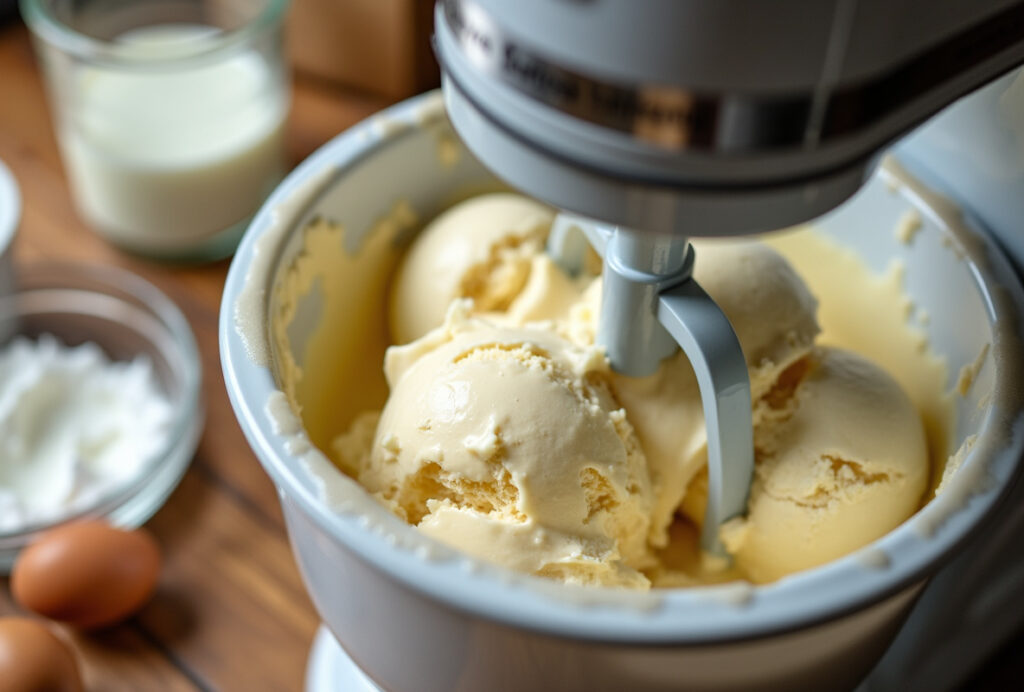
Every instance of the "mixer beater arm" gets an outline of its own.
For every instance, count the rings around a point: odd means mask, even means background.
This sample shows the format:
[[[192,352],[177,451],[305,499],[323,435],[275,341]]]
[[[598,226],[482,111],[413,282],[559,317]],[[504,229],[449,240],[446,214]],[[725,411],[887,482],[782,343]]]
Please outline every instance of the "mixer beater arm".
[[[702,546],[706,552],[719,555],[726,554],[718,535],[719,525],[731,518],[745,514],[754,465],[750,383],[745,361],[736,335],[724,314],[695,280],[689,279],[661,293],[659,299],[658,318],[682,348],[696,372],[702,401],[707,434],[708,476],[708,496],[701,538]]]
[[[737,337],[725,314],[692,277],[695,251],[684,236],[660,235],[604,226],[562,214],[555,222],[548,243],[548,251],[562,267],[575,274],[582,269],[587,240],[603,259],[602,305],[596,341],[605,348],[613,369],[628,376],[642,376],[654,373],[662,361],[681,347],[695,370],[704,411],[707,436],[708,476],[708,498],[700,542],[705,552],[718,556],[727,555],[719,538],[719,528],[725,520],[744,514],[753,472],[753,442],[749,372]]]

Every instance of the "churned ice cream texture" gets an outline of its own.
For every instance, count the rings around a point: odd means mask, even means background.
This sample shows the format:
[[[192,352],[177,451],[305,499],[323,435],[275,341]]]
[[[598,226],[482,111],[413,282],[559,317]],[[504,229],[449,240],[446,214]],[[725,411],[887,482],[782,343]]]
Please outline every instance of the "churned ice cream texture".
[[[753,582],[770,582],[794,572],[813,567],[842,556],[880,537],[909,517],[920,505],[929,477],[928,452],[923,427],[909,398],[883,370],[856,354],[832,346],[816,348],[799,366],[798,383],[783,387],[758,404],[765,409],[761,421],[755,425],[755,472],[746,516],[726,523],[721,536],[741,572]],[[689,488],[681,507],[696,524],[702,520],[706,498],[706,474],[699,474]]]
[[[581,583],[643,587],[681,581],[658,564],[682,515],[699,527],[706,497],[706,439],[699,391],[691,366],[682,352],[665,361],[656,375],[634,379],[614,374],[593,342],[600,299],[600,277],[569,279],[542,253],[551,213],[529,200],[506,194],[477,197],[439,216],[412,245],[392,285],[391,322],[396,341],[419,339],[388,351],[386,373],[391,393],[382,415],[364,414],[333,446],[343,467],[395,513],[438,539],[493,562],[526,572]],[[781,254],[761,243],[746,240],[696,242],[695,276],[733,322],[751,375],[756,468],[747,515],[723,527],[723,538],[735,559],[738,576],[763,583],[844,555],[893,529],[919,507],[929,478],[928,447],[916,409],[894,380],[867,359],[833,346],[818,346],[817,301]]]
[[[878,538],[910,516],[920,504],[929,476],[928,450],[923,428],[913,404],[892,378],[868,360],[838,348],[817,346],[816,300],[786,260],[773,249],[753,241],[697,241],[695,277],[730,318],[746,357],[751,380],[756,464],[747,517],[728,524],[722,536],[741,573],[753,581],[764,582],[838,558]],[[660,485],[661,516],[656,518],[667,531],[673,513],[680,507],[697,526],[702,522],[706,499],[706,454],[703,415],[694,375],[682,353],[646,381],[617,376],[615,388],[641,435],[656,486]],[[669,416],[680,418],[682,413],[691,423],[674,426]]]
[[[473,312],[487,313],[520,323],[562,316],[578,296],[573,282],[559,270],[543,250],[554,215],[550,208],[522,196],[510,193],[493,193],[472,198],[451,208],[437,217],[422,231],[405,256],[392,283],[390,305],[390,325],[393,342],[403,344],[420,337],[441,324],[451,301],[460,298],[472,299]]]
[[[371,448],[358,462],[357,479],[393,511],[437,539],[513,569],[577,583],[644,587],[649,583],[640,570],[654,564],[646,539],[650,520],[651,493],[644,455],[625,413],[612,394],[607,360],[596,347],[576,345],[546,329],[501,327],[468,316],[469,303],[454,303],[443,326],[409,345],[389,349],[385,366],[391,393],[377,425]]]

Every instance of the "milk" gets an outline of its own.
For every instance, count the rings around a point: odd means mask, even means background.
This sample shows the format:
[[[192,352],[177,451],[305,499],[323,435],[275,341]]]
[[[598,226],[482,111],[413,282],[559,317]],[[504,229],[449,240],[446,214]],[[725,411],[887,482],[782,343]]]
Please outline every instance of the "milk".
[[[246,220],[283,175],[283,126],[287,111],[286,88],[281,77],[255,49],[217,55],[215,61],[195,59],[155,64],[144,59],[178,54],[191,42],[216,39],[216,29],[192,25],[163,25],[133,31],[118,40],[144,67],[136,70],[98,66],[83,67],[74,76],[71,102],[65,102],[61,138],[72,188],[80,212],[92,226],[122,246],[148,253],[180,254],[194,251],[215,235]]]

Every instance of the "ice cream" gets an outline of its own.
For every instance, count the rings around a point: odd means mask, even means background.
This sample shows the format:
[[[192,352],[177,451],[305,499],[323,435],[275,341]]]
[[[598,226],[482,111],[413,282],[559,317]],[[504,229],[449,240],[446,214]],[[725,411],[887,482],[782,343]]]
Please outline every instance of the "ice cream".
[[[439,540],[513,569],[576,583],[645,587],[649,582],[639,570],[654,564],[646,539],[650,517],[651,493],[645,459],[625,412],[613,398],[607,361],[597,348],[578,346],[547,329],[502,327],[468,316],[469,303],[454,303],[443,326],[407,346],[389,349],[385,369],[391,391],[369,450],[356,462],[358,480],[397,514]]]
[[[406,343],[422,336],[441,323],[450,304],[456,297],[473,299],[474,310],[482,312],[504,312],[509,310],[518,296],[526,289],[535,264],[544,264],[547,257],[541,253],[554,216],[549,208],[522,196],[509,193],[494,193],[473,198],[453,207],[433,220],[421,233],[404,258],[393,281],[390,305],[390,327],[395,343]],[[538,267],[538,272],[550,271],[550,267]]]
[[[755,428],[755,475],[746,517],[729,523],[722,529],[723,540],[746,578],[763,583],[833,560],[877,539],[909,517],[919,506],[929,478],[928,453],[923,426],[909,398],[889,375],[867,360],[846,350],[823,346],[813,352],[793,378],[793,384],[764,405],[771,411]],[[684,510],[697,524],[702,520],[706,493],[706,473],[696,478],[686,495]]]
[[[752,399],[757,402],[774,387],[783,371],[808,353],[820,331],[816,318],[817,302],[803,281],[784,258],[775,250],[757,241],[734,240],[730,241],[698,241],[694,243],[696,258],[694,277],[722,309],[736,332],[748,364],[750,374]]]
[[[724,526],[722,537],[735,559],[734,572],[710,574],[694,552],[706,496],[706,437],[699,390],[691,366],[682,352],[666,360],[655,375],[635,379],[612,373],[594,339],[600,303],[600,277],[569,278],[542,252],[551,217],[548,209],[512,194],[477,197],[442,214],[414,241],[392,284],[390,315],[393,339],[408,344],[388,349],[385,370],[391,392],[383,412],[362,415],[332,444],[338,464],[392,511],[427,534],[476,556],[521,571],[575,583],[636,587],[689,584],[739,577],[762,583],[826,562],[863,546],[901,523],[919,507],[929,479],[928,445],[916,407],[887,373],[860,355],[818,342],[817,300],[781,253],[755,240],[696,242],[695,276],[729,318],[739,338],[751,376],[756,469],[747,516]]]
[[[756,465],[747,518],[730,524],[722,535],[742,574],[753,581],[764,582],[835,559],[876,539],[909,517],[918,508],[929,477],[928,451],[922,423],[910,399],[890,376],[867,360],[842,349],[813,346],[820,331],[816,319],[817,301],[786,260],[776,250],[752,241],[696,242],[695,276],[729,318],[744,350],[751,378]],[[694,524],[702,523],[706,498],[706,453],[702,411],[695,401],[696,383],[684,355],[675,357],[654,376],[640,381],[617,376],[615,386],[647,453],[657,497],[652,526],[681,507]]]

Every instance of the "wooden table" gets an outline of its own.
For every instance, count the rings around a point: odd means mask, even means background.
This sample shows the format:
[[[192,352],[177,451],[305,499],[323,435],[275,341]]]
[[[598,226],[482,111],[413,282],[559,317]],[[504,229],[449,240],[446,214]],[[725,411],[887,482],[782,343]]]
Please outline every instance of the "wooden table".
[[[244,439],[229,405],[220,367],[217,338],[218,309],[228,261],[200,267],[176,267],[156,264],[119,252],[88,229],[74,211],[53,134],[47,103],[26,30],[15,22],[0,28],[0,158],[11,168],[21,188],[25,211],[15,249],[15,260],[56,259],[122,266],[152,281],[177,303],[191,323],[201,351],[207,412],[205,432],[194,460],[177,491],[148,524],[163,547],[165,563],[157,596],[136,618],[109,631],[87,636],[73,636],[90,690],[300,690],[306,657],[318,620],[305,592],[290,551],[275,490]],[[287,135],[291,160],[295,164],[334,135],[388,104],[374,97],[339,92],[317,84],[298,81]],[[0,615],[18,612],[4,580],[0,585]]]
[[[15,254],[16,260],[61,259],[121,266],[148,278],[176,301],[190,321],[201,349],[207,411],[206,429],[194,461],[177,491],[148,524],[164,548],[165,564],[157,597],[134,619],[110,630],[85,636],[67,632],[77,646],[89,690],[301,690],[306,657],[318,621],[293,562],[274,489],[249,448],[230,409],[220,369],[217,339],[218,308],[228,262],[199,267],[173,267],[150,263],[119,252],[87,229],[75,214],[54,139],[46,99],[25,29],[15,23],[0,30],[0,158],[11,168],[21,187],[25,207]],[[295,85],[288,137],[291,160],[295,164],[337,133],[388,104],[379,98],[338,91],[320,84],[299,80]],[[1024,689],[1023,637],[1016,639],[966,689]],[[0,584],[0,615],[17,613],[5,581]]]

